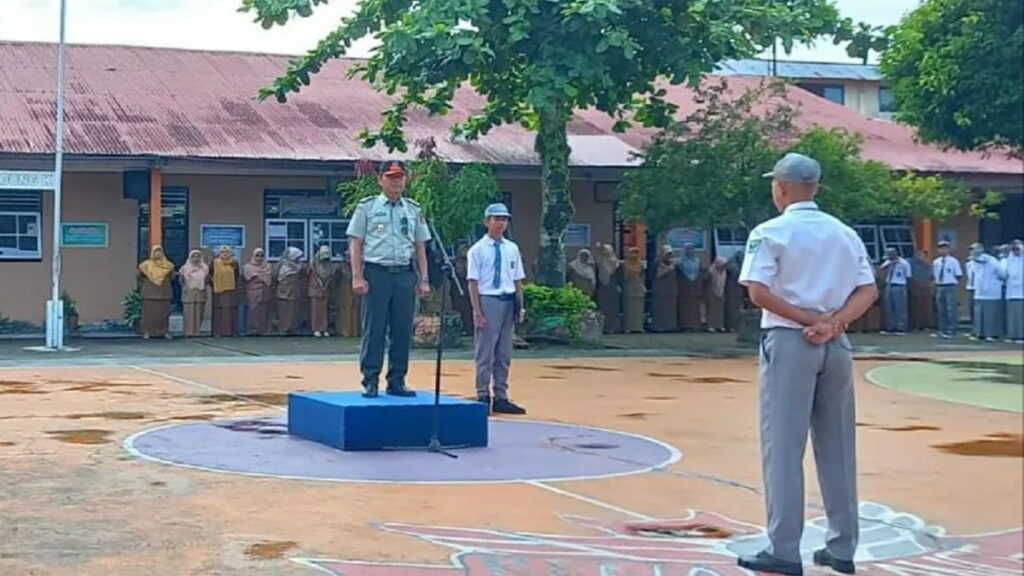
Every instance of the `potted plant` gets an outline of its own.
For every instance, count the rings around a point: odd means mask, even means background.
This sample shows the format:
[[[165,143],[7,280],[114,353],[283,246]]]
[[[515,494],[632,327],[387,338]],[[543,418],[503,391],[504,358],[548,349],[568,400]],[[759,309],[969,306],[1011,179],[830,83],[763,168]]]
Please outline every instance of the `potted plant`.
[[[79,326],[79,315],[76,303],[69,293],[66,290],[62,292],[61,298],[63,303],[63,311],[65,327],[65,331],[70,332],[77,330]]]
[[[134,332],[138,330],[141,317],[142,302],[140,285],[136,284],[126,295],[123,301],[123,314],[122,318],[125,325],[131,327]]]
[[[600,344],[603,320],[593,300],[575,286],[552,287],[535,284],[527,284],[524,292],[526,312],[525,340],[545,340],[563,343],[582,343],[592,345]]]

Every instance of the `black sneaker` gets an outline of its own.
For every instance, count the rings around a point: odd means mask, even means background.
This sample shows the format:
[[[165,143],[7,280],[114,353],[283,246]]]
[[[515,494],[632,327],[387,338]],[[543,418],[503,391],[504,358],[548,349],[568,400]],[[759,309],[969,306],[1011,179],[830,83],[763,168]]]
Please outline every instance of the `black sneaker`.
[[[416,397],[416,392],[408,389],[403,385],[391,386],[389,385],[386,390],[386,394],[391,396],[400,397]]]
[[[495,399],[492,408],[493,413],[503,414],[522,415],[526,414],[526,410],[507,399]]]
[[[845,574],[855,574],[856,570],[853,562],[848,560],[840,560],[831,555],[826,549],[820,549],[814,553],[813,560],[816,565],[829,567],[837,572]]]
[[[487,405],[490,407],[491,403],[491,397],[489,396],[478,396],[476,401]]]
[[[376,398],[379,396],[378,387],[377,385],[373,385],[367,386],[364,385],[364,392],[362,393],[362,397],[367,398]]]
[[[802,564],[783,561],[775,558],[766,552],[763,551],[753,556],[743,556],[738,559],[738,565],[751,571],[785,575],[786,576],[803,576]]]

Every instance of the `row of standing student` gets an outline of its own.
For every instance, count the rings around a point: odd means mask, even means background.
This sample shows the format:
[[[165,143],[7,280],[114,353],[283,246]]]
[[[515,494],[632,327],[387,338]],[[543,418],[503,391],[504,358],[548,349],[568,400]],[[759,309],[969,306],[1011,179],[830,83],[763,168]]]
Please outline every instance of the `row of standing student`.
[[[276,264],[271,264],[262,249],[254,249],[250,261],[243,266],[239,265],[230,247],[221,247],[216,258],[208,265],[200,251],[193,250],[185,264],[177,269],[159,246],[154,246],[150,257],[139,265],[140,292],[142,301],[140,328],[144,338],[157,337],[170,338],[169,323],[174,280],[180,281],[184,336],[190,337],[200,336],[208,304],[212,304],[211,329],[213,337],[231,337],[239,334],[239,309],[244,303],[248,310],[246,324],[250,335],[268,335],[274,333],[285,335],[299,334],[307,327],[317,336],[329,336],[332,330],[341,336],[354,337],[360,334],[360,299],[351,291],[351,271],[347,263],[332,263],[330,249],[325,246],[321,248],[312,264],[304,262],[302,250],[292,247],[287,250]]]

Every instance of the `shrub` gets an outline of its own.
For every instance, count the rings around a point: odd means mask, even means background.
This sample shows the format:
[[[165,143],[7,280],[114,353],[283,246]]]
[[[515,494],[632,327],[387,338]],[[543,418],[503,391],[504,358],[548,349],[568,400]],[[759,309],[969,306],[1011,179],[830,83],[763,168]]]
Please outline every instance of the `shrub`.
[[[583,292],[574,286],[556,287],[543,286],[538,284],[527,284],[524,289],[524,298],[529,322],[543,322],[544,318],[556,317],[564,319],[564,324],[571,340],[577,340],[580,335],[580,324],[583,314],[596,308],[595,302]]]

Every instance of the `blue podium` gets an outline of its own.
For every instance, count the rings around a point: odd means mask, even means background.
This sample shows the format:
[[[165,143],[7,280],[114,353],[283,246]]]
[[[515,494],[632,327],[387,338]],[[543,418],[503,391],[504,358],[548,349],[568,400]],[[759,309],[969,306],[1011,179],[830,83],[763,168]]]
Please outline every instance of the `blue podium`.
[[[363,398],[360,392],[295,392],[288,395],[288,434],[346,451],[361,451],[427,447],[433,434],[434,412],[434,394],[421,392],[414,398],[401,398],[384,395],[373,399]],[[442,445],[448,447],[486,447],[488,443],[488,407],[482,403],[441,395],[439,439]]]

